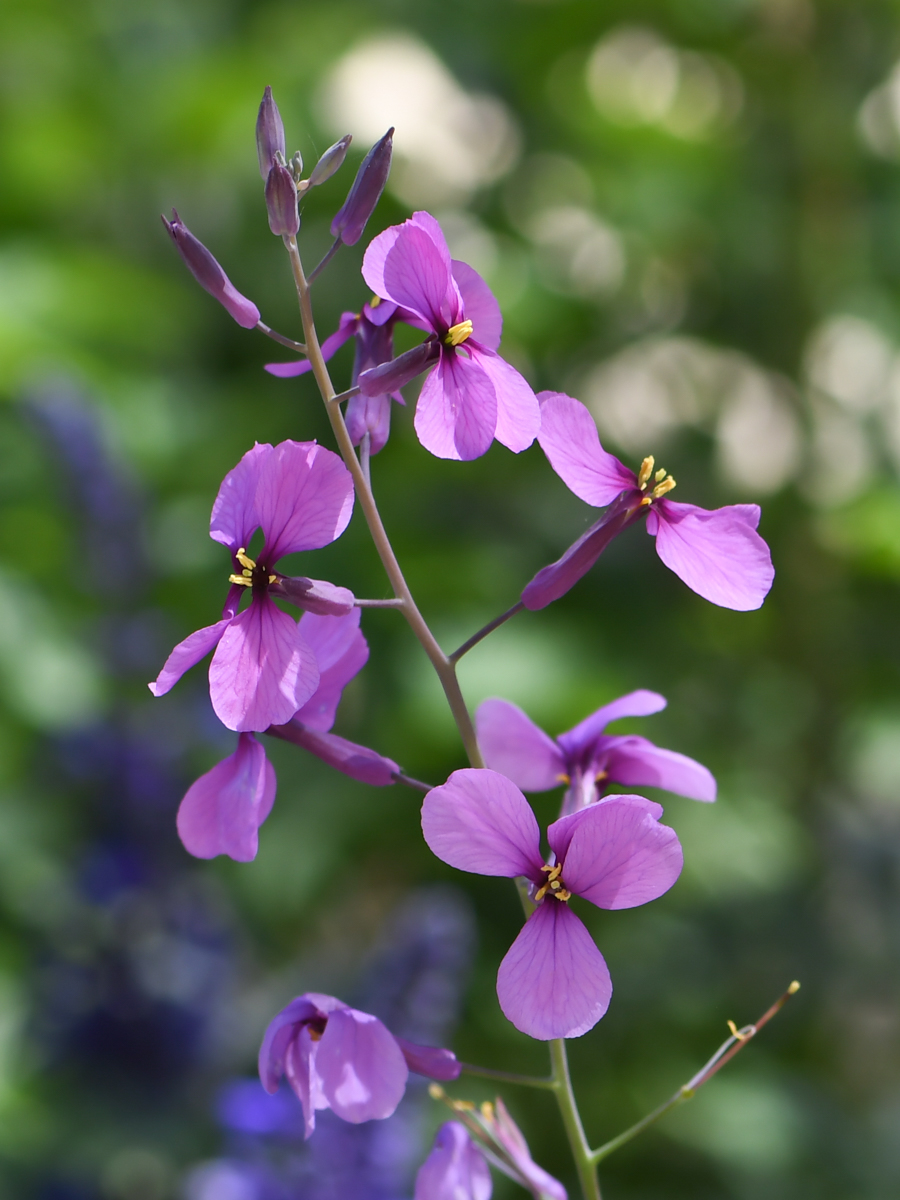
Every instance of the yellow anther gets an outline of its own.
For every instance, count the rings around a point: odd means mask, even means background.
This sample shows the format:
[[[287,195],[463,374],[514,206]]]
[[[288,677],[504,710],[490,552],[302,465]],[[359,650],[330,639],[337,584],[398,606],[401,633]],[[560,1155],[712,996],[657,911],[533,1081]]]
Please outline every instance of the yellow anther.
[[[652,498],[657,499],[664,495],[676,487],[676,482],[672,476],[668,475],[651,491]]]
[[[376,308],[382,303],[382,298],[374,294],[369,301],[369,308]]]
[[[564,888],[559,891],[552,894],[561,902],[567,902],[571,897],[572,893],[567,889]]]
[[[253,574],[252,570],[247,568],[243,568],[241,573],[243,577],[248,579],[252,578],[252,574]]]
[[[444,340],[446,345],[455,347],[460,345],[466,341],[473,333],[473,324],[471,320],[467,319],[449,328]]]
[[[654,456],[650,455],[643,459],[638,475],[638,484],[641,490],[645,490],[648,482],[653,472],[655,463]]]
[[[268,575],[268,583],[271,584],[275,583],[278,577],[274,574]]]
[[[799,991],[801,986],[800,982],[795,980],[789,986],[787,990],[788,994],[792,995]]]
[[[742,1029],[738,1029],[732,1020],[728,1020],[727,1024],[731,1033],[732,1037],[739,1041],[743,1041],[750,1035]]]
[[[429,1085],[428,1090],[429,1096],[433,1099],[438,1100],[443,1099],[446,1094],[443,1088],[436,1083],[433,1082]]]
[[[654,476],[654,480],[657,482],[661,481],[666,475],[666,472],[665,468],[661,468],[657,470]]]
[[[558,891],[562,885],[558,879],[553,879],[549,884],[550,889],[554,891]]]
[[[230,583],[246,587],[252,587],[252,580],[247,578],[242,575],[230,574],[229,579]]]
[[[493,1120],[494,1114],[494,1105],[488,1101],[484,1101],[481,1106],[481,1113],[488,1121]]]
[[[240,547],[236,553],[235,556],[241,566],[247,569],[251,572],[256,568],[257,563],[247,555],[245,547]]]
[[[476,1108],[475,1102],[460,1100],[454,1100],[451,1102],[454,1110],[460,1112],[474,1112]]]
[[[595,779],[595,783],[600,783],[604,781],[608,778],[608,771],[603,770],[596,772]]]
[[[556,782],[559,783],[568,785],[571,782],[569,774],[562,773],[556,776]]]
[[[653,496],[651,495],[647,495],[642,498],[641,503],[640,501],[641,506],[646,506],[652,504]]]

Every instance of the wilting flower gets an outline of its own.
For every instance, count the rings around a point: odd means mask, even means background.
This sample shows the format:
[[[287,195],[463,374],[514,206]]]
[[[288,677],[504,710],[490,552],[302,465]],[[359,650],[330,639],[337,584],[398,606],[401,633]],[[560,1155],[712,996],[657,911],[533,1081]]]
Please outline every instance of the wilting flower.
[[[630,908],[658,898],[673,885],[682,870],[682,851],[674,830],[659,823],[662,806],[637,796],[613,796],[559,819],[547,829],[553,862],[545,865],[541,855],[539,826],[525,797],[508,778],[490,769],[454,771],[447,783],[428,792],[422,807],[422,829],[427,844],[441,860],[459,869],[479,874],[526,878],[532,885],[535,908],[498,969],[497,992],[503,1014],[521,1031],[539,1040],[579,1036],[592,1028],[607,1010],[613,989],[606,963],[580,919],[569,909],[568,900],[575,894],[604,909]]]
[[[492,1193],[492,1182],[489,1169],[483,1153],[472,1140],[464,1126],[457,1121],[447,1121],[438,1129],[432,1149],[416,1175],[414,1200],[490,1200]]]
[[[315,443],[286,441],[276,446],[256,444],[224,479],[212,511],[210,536],[230,549],[234,570],[222,620],[195,632],[174,648],[150,690],[159,697],[169,691],[184,673],[215,647],[209,673],[211,702],[218,717],[228,728],[242,732],[257,731],[288,721],[312,696],[320,682],[316,659],[295,619],[276,607],[270,596],[278,595],[305,610],[334,616],[351,611],[354,601],[352,593],[327,582],[281,576],[273,568],[284,555],[325,546],[340,536],[349,521],[353,503],[352,477],[337,455]],[[266,540],[257,561],[250,558],[246,549],[258,527]],[[245,588],[251,592],[250,606],[238,613],[238,607]]]
[[[603,706],[554,742],[516,705],[498,698],[485,700],[476,712],[477,735],[487,767],[502,773],[525,791],[544,791],[564,783],[568,785],[561,814],[571,813],[599,799],[608,782],[628,786],[654,786],[704,802],[716,799],[716,781],[709,771],[691,758],[656,746],[638,735],[605,735],[606,725],[619,718],[650,715],[664,709],[667,701],[660,694],[640,689]]]
[[[540,427],[540,412],[536,397],[523,377],[496,353],[501,338],[502,316],[494,296],[481,276],[465,263],[453,261],[438,222],[428,213],[416,212],[411,219],[376,236],[367,248],[362,267],[363,278],[377,295],[408,310],[410,321],[437,338],[438,364],[423,383],[416,410],[415,427],[421,444],[438,457],[469,460],[484,454],[495,437],[515,453],[531,445]]]
[[[637,475],[602,447],[593,418],[582,403],[562,393],[542,392],[540,442],[555,472],[579,498],[596,507],[610,506],[604,514],[556,563],[542,569],[521,593],[526,608],[539,610],[565,593],[587,572],[615,535],[644,515],[661,560],[698,594],[718,605],[745,612],[760,607],[775,577],[768,548],[756,531],[761,514],[757,504],[730,505],[712,511],[664,498],[676,483],[664,470],[654,472],[654,457],[645,458]]]
[[[350,383],[355,385],[361,373],[391,361],[393,357],[393,330],[396,323],[408,315],[396,305],[374,296],[359,313],[346,312],[341,315],[338,329],[321,343],[323,355],[327,361],[351,336],[356,338],[355,357]],[[372,395],[353,396],[347,403],[345,419],[353,444],[358,445],[367,431],[370,435],[370,449],[373,454],[383,448],[388,438],[390,426],[390,404],[392,398],[401,404],[406,404],[398,389]],[[265,370],[280,378],[295,377],[311,370],[310,360],[303,359],[291,362],[266,364]]]
[[[339,1117],[354,1124],[390,1116],[402,1099],[410,1070],[437,1080],[457,1079],[462,1068],[450,1050],[420,1046],[393,1035],[375,1016],[353,1009],[332,996],[309,992],[294,999],[271,1021],[264,1036],[259,1055],[259,1074],[266,1091],[275,1093],[283,1075],[303,1105],[306,1138],[314,1131],[316,1110],[331,1108]]]
[[[186,265],[200,285],[223,305],[235,321],[244,328],[255,328],[260,318],[259,310],[254,303],[237,291],[218,262],[205,246],[189,231],[173,208],[171,223],[163,216],[162,221]]]

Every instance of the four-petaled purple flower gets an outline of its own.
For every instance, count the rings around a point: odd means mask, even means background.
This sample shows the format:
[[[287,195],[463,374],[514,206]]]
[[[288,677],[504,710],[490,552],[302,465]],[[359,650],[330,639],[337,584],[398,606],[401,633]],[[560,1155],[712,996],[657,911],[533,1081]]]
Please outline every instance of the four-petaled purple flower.
[[[540,409],[532,389],[518,372],[496,353],[501,338],[502,318],[498,304],[483,278],[467,264],[452,260],[439,224],[428,212],[416,212],[412,218],[379,234],[368,246],[361,269],[366,282],[377,295],[409,311],[406,319],[436,337],[439,353],[437,366],[424,380],[417,404],[414,427],[422,445],[437,457],[470,460],[485,454],[494,437],[516,453],[529,447],[540,429]]]
[[[578,497],[595,507],[609,506],[605,514],[554,563],[542,569],[522,592],[522,603],[531,610],[541,609],[564,594],[587,572],[614,536],[645,514],[660,559],[696,593],[720,606],[745,612],[760,607],[775,577],[768,548],[756,531],[761,513],[757,504],[739,504],[711,510],[664,499],[676,482],[662,470],[654,472],[654,457],[645,458],[637,475],[602,447],[594,420],[582,403],[562,393],[542,392],[539,397],[542,412],[539,441],[555,472]]]
[[[308,611],[334,615],[350,612],[355,602],[351,592],[326,582],[282,576],[273,570],[277,561],[287,554],[326,546],[345,530],[353,508],[353,478],[337,455],[315,443],[286,441],[276,446],[256,444],[224,479],[213,508],[209,536],[230,548],[234,569],[222,620],[191,635],[174,648],[150,690],[159,697],[169,691],[184,673],[215,647],[209,671],[210,695],[215,712],[225,726],[239,732],[257,731],[288,721],[316,690],[320,676],[314,655],[294,618],[280,610],[270,597],[275,594]],[[265,542],[256,562],[246,554],[251,538],[262,527]],[[251,592],[250,606],[237,612],[244,589]]]
[[[471,1138],[465,1126],[456,1121],[447,1121],[438,1129],[431,1151],[416,1175],[414,1200],[490,1200],[492,1193],[492,1181],[489,1168],[482,1152]]]
[[[667,707],[663,696],[641,688],[602,707],[554,741],[516,705],[496,697],[482,702],[476,714],[477,735],[487,767],[502,773],[525,791],[543,791],[567,783],[561,816],[599,800],[607,783],[629,786],[655,786],[693,799],[710,802],[716,799],[716,781],[708,769],[687,756],[658,747],[638,735],[607,735],[603,732],[609,723],[620,718],[650,715]]]
[[[658,898],[677,881],[684,859],[675,831],[659,822],[663,807],[636,795],[614,796],[557,820],[547,831],[553,862],[545,863],[540,851],[540,832],[534,813],[520,790],[503,775],[485,768],[454,771],[447,783],[428,792],[422,807],[422,832],[431,850],[447,864],[472,873],[529,879],[537,906],[498,968],[497,995],[504,1014],[520,1031],[540,1040],[580,1036],[594,1026],[607,1010],[613,989],[606,963],[581,920],[569,909],[568,900],[575,894],[604,909],[630,908]]]
[[[259,1053],[259,1075],[267,1092],[276,1093],[283,1075],[303,1105],[306,1138],[315,1130],[315,1111],[328,1108],[352,1124],[391,1116],[402,1099],[410,1070],[441,1081],[457,1079],[462,1068],[450,1050],[420,1046],[392,1035],[377,1017],[352,1008],[332,996],[308,992],[294,999],[271,1021],[265,1033]]]

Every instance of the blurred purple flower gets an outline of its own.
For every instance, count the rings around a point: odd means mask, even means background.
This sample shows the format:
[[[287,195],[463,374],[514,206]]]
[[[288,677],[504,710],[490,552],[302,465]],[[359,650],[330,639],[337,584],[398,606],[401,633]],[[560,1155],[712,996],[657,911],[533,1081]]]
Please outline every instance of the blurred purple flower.
[[[596,507],[609,506],[605,514],[554,563],[542,569],[523,590],[521,599],[527,609],[538,610],[564,594],[587,572],[615,535],[646,513],[648,533],[656,537],[656,549],[663,562],[696,593],[722,607],[743,611],[759,608],[771,586],[774,574],[768,547],[756,531],[761,513],[757,505],[745,504],[726,506],[713,511],[664,499],[676,482],[662,471],[654,473],[654,458],[646,457],[637,475],[602,447],[593,418],[582,403],[562,393],[542,392],[539,441],[555,472],[579,498]]]
[[[492,1182],[489,1169],[484,1156],[463,1125],[455,1121],[448,1121],[438,1129],[432,1149],[416,1175],[414,1200],[490,1200],[492,1193]]]
[[[338,456],[313,442],[285,441],[276,446],[256,444],[224,479],[212,511],[210,536],[230,549],[235,570],[221,621],[195,632],[175,647],[150,690],[158,697],[169,691],[184,673],[215,647],[209,672],[210,694],[215,712],[226,727],[241,732],[259,731],[289,720],[312,696],[320,681],[316,659],[296,621],[274,604],[269,593],[280,595],[306,610],[337,615],[349,612],[354,605],[351,592],[326,582],[286,578],[274,572],[275,563],[284,555],[325,546],[335,540],[347,526],[353,506],[352,478]],[[248,557],[246,547],[260,526],[266,538],[257,562]],[[251,590],[250,607],[237,613],[243,589]]]
[[[259,1075],[265,1089],[274,1094],[283,1075],[302,1103],[307,1139],[315,1128],[315,1111],[330,1107],[338,1117],[354,1124],[390,1116],[402,1099],[410,1070],[442,1081],[458,1078],[461,1068],[450,1050],[420,1046],[393,1036],[376,1016],[353,1009],[332,996],[308,992],[294,999],[269,1023],[259,1053]]]
[[[638,735],[605,735],[607,723],[626,717],[645,716],[661,711],[667,705],[664,696],[640,689],[607,704],[554,741],[530,720],[518,706],[496,697],[482,702],[476,714],[477,735],[487,767],[502,773],[524,791],[544,791],[564,783],[568,785],[562,808],[562,816],[598,800],[607,781],[629,786],[654,786],[701,801],[715,801],[717,784],[709,771],[691,758],[656,746]]]
[[[378,235],[368,246],[363,262],[362,275],[375,294],[408,310],[410,322],[436,336],[439,350],[438,366],[423,382],[416,409],[415,426],[421,445],[440,458],[471,460],[485,453],[495,438],[517,453],[531,445],[540,427],[540,412],[536,397],[523,377],[496,353],[501,338],[502,316],[494,296],[481,276],[467,264],[452,260],[438,221],[426,212],[416,212],[411,219]]]
[[[218,262],[205,246],[189,231],[173,207],[171,223],[163,215],[162,220],[183,260],[200,285],[223,305],[235,321],[244,328],[251,329],[258,324],[260,317],[259,311],[254,303],[237,291]]]
[[[527,1190],[538,1200],[567,1200],[567,1193],[562,1184],[533,1162],[527,1142],[506,1108],[501,1098],[497,1096],[496,1103],[484,1102],[478,1108],[464,1101],[450,1101],[450,1105],[457,1111],[464,1126],[484,1148],[489,1161]],[[436,1088],[433,1084],[430,1090],[435,1094]],[[441,1088],[439,1095],[446,1100]]]
[[[556,821],[547,832],[554,863],[545,865],[540,852],[540,830],[527,800],[508,778],[490,769],[454,771],[447,783],[428,792],[421,811],[424,838],[435,855],[455,868],[479,874],[528,878],[537,905],[502,962],[498,973],[497,992],[503,1014],[521,1031],[539,1040],[579,1036],[592,1028],[608,1009],[612,988],[607,965],[580,919],[569,909],[568,900],[575,894],[604,909],[632,908],[658,898],[676,882],[683,864],[682,853],[675,831],[659,823],[663,807],[637,796],[614,796]]]

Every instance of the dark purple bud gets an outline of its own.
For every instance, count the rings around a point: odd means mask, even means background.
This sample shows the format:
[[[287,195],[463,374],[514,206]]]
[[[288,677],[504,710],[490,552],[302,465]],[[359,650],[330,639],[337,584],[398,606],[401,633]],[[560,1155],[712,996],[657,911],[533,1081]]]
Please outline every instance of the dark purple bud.
[[[285,134],[282,120],[270,86],[266,86],[258,114],[256,126],[256,137],[259,165],[262,178],[265,182],[276,159],[276,153],[280,153],[283,160],[285,156]]]
[[[276,161],[269,172],[266,184],[265,195],[270,230],[277,236],[294,235],[298,232],[300,223],[298,208],[297,188],[290,170],[280,162]]]
[[[355,606],[355,597],[349,589],[332,584],[326,581],[313,580],[305,577],[287,577],[279,576],[275,584],[270,586],[269,594],[280,596],[302,609],[319,615],[342,616],[351,612]]]
[[[353,135],[347,134],[323,153],[310,175],[306,187],[313,187],[321,184],[331,177],[340,167],[343,163]]]
[[[393,126],[371,149],[363,161],[344,204],[331,223],[331,233],[333,237],[339,237],[346,246],[354,245],[359,239],[380,198],[387,180],[391,163]]]
[[[256,305],[236,290],[215,258],[187,228],[173,208],[173,218],[171,222],[162,216],[163,223],[187,266],[202,287],[221,303],[237,323],[247,329],[254,328],[259,322],[260,315]]]
[[[449,1081],[457,1079],[462,1071],[462,1066],[453,1052],[447,1049],[423,1046],[394,1035],[410,1070],[436,1080]]]
[[[329,765],[359,781],[375,786],[387,786],[396,782],[394,776],[400,772],[398,764],[368,748],[351,742],[334,734],[312,730],[293,719],[284,725],[269,727],[266,732],[304,748],[324,761]]]
[[[435,338],[428,338],[418,346],[381,365],[362,372],[358,375],[357,384],[362,395],[373,396],[394,392],[419,374],[439,358],[440,350],[439,344]]]

